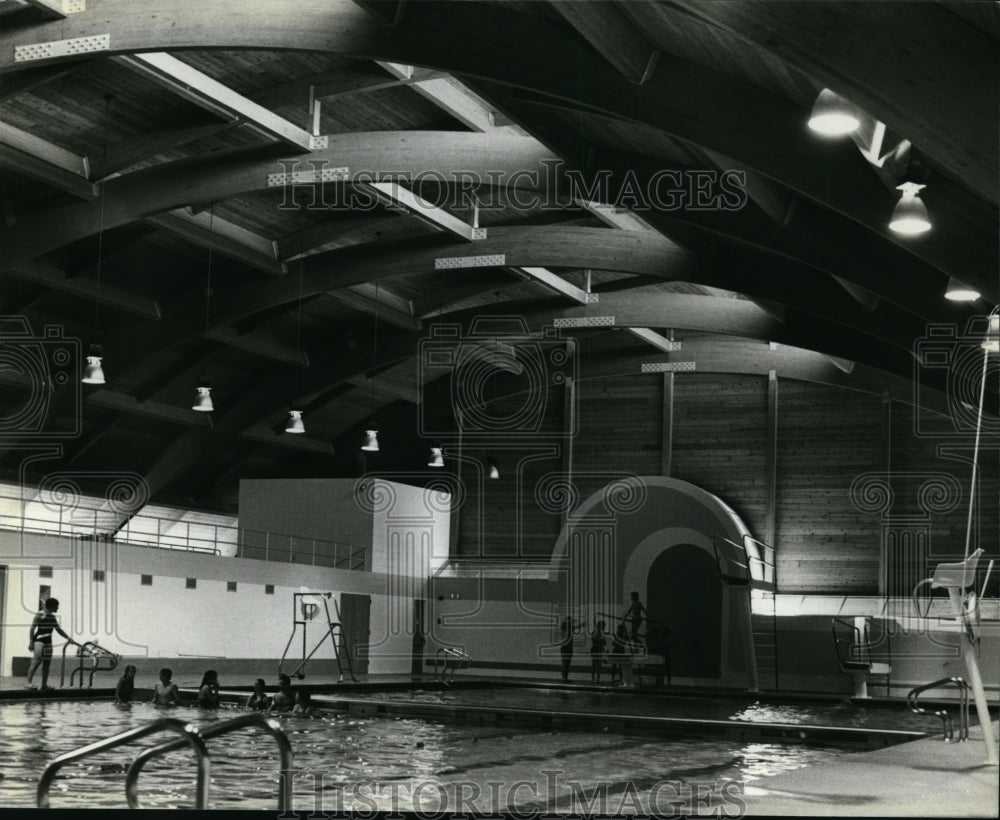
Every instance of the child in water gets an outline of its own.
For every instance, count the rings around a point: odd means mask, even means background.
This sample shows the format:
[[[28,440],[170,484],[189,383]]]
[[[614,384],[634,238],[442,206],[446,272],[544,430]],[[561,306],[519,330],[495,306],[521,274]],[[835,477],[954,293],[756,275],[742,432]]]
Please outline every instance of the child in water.
[[[130,703],[132,699],[134,688],[134,680],[136,672],[136,666],[132,665],[127,665],[122,676],[119,680],[116,687],[115,700],[118,703]]]
[[[254,691],[248,698],[245,704],[246,709],[252,711],[263,711],[269,709],[272,703],[272,698],[265,692],[265,681],[261,678],[257,678],[254,683]]]
[[[311,700],[311,696],[309,692],[303,690],[299,690],[296,697],[296,704],[293,710],[293,714],[301,716],[311,716],[312,712]]]
[[[156,705],[165,706],[179,704],[179,691],[177,685],[172,682],[172,670],[168,668],[164,668],[160,670],[159,676],[160,682],[156,684],[151,702]]]
[[[198,701],[198,705],[203,708],[218,708],[219,704],[218,695],[219,689],[218,676],[216,670],[208,670],[204,674],[199,690]]]

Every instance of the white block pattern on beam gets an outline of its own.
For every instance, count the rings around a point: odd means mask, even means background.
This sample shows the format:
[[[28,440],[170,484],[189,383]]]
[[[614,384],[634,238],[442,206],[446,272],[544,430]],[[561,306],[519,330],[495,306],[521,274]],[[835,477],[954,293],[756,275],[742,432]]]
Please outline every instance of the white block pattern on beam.
[[[110,47],[110,33],[92,36],[66,39],[16,46],[14,50],[14,63],[20,63],[38,61],[60,57],[108,51]]]

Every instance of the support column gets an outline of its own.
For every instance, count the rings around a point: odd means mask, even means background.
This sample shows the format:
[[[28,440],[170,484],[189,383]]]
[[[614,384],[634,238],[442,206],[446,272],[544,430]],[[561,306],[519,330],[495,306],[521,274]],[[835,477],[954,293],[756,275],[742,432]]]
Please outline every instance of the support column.
[[[765,451],[766,509],[764,542],[772,546],[776,539],[777,471],[778,408],[778,382],[775,370],[770,370],[768,376],[767,411],[767,437]]]
[[[672,466],[672,450],[674,403],[674,372],[664,372],[663,376],[662,395],[661,460],[661,476],[670,477]]]

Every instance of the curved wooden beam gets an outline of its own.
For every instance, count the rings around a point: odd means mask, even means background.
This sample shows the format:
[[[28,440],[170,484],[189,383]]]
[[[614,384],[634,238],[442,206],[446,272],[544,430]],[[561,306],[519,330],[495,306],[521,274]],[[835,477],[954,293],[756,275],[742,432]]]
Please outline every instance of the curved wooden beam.
[[[673,57],[662,57],[651,80],[639,87],[610,71],[598,55],[582,52],[572,33],[537,17],[518,14],[486,4],[420,2],[407,13],[404,26],[384,27],[353,3],[312,0],[277,5],[260,0],[245,3],[240,26],[233,26],[228,0],[205,0],[193,5],[182,0],[146,0],[142,4],[104,0],[90,13],[71,16],[58,27],[32,26],[0,34],[0,72],[74,58],[61,56],[15,64],[15,47],[63,39],[110,34],[108,54],[191,49],[291,49],[345,54],[442,69],[524,88],[626,120],[642,122],[725,155],[862,224],[879,235],[967,282],[975,259],[992,258],[996,214],[972,202],[967,210],[983,214],[974,226],[953,218],[942,208],[933,240],[895,237],[885,225],[893,200],[853,150],[838,150],[810,137],[801,123],[807,112],[799,105],[717,71]],[[711,99],[714,107],[706,117],[705,100]],[[882,76],[874,73],[870,83],[877,84]]]
[[[500,133],[425,132],[403,131],[330,135],[327,148],[287,159],[223,159],[208,157],[197,161],[170,163],[109,180],[103,184],[103,229],[107,231],[131,221],[189,205],[282,188],[287,193],[289,208],[296,202],[311,204],[316,193],[310,183],[283,185],[274,176],[291,172],[312,172],[347,167],[352,176],[372,178],[379,174],[416,176],[433,170],[451,177],[461,173],[476,174],[485,181],[492,172],[515,187],[529,188],[533,180],[545,179],[546,162],[555,161],[551,153],[532,138]],[[32,258],[97,232],[102,228],[100,206],[83,204],[39,212],[0,232],[0,242],[14,259]],[[322,199],[314,205],[323,210]]]

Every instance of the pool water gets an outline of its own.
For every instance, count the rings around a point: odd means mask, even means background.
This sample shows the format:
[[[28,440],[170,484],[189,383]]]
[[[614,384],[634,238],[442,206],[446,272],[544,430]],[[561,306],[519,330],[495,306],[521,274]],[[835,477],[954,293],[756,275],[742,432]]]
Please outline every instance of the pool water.
[[[915,715],[900,704],[864,705],[848,702],[815,704],[805,703],[769,703],[744,699],[645,695],[614,691],[598,692],[509,687],[456,689],[448,690],[410,690],[404,693],[396,692],[350,693],[350,699],[409,700],[440,704],[538,710],[546,712],[575,711],[606,715],[638,715],[688,719],[745,721],[755,723],[776,723],[927,732],[940,732],[941,720],[931,715]]]
[[[591,813],[656,811],[661,814],[689,810],[695,793],[721,807],[723,816],[738,815],[741,784],[850,753],[843,749],[694,738],[655,738],[606,732],[514,730],[508,728],[454,725],[405,718],[361,717],[329,713],[311,717],[282,716],[278,718],[294,750],[293,807],[296,811],[382,810],[419,811],[572,811],[589,804]],[[62,753],[168,715],[201,725],[236,715],[235,709],[211,711],[186,706],[165,711],[147,704],[118,705],[108,702],[20,701],[0,707],[0,808],[35,807],[37,781],[46,764]],[[274,739],[254,728],[207,740],[212,757],[210,807],[274,811],[277,805],[278,752]],[[51,789],[51,807],[125,807],[124,772],[140,750],[176,737],[165,733],[64,766]],[[192,808],[196,767],[191,752],[184,750],[150,760],[139,779],[139,795],[143,808]]]

